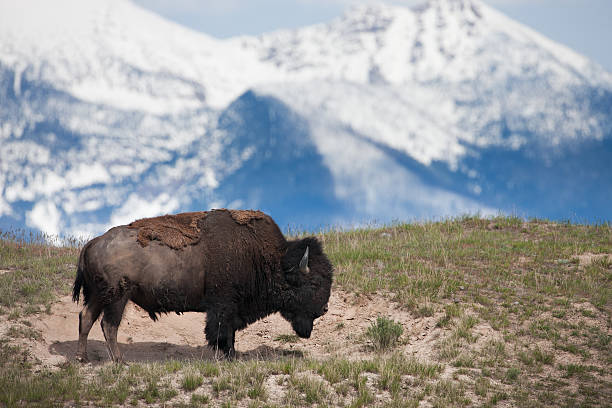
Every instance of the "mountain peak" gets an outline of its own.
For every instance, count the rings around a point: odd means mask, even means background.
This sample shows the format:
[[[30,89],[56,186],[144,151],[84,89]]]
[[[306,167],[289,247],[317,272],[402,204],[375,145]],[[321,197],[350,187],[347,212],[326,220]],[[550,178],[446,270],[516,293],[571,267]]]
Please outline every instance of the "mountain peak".
[[[490,9],[487,5],[480,0],[430,0],[422,4],[413,8],[413,11],[418,14],[421,15],[434,12],[439,18],[452,18],[452,17],[473,22],[484,18],[484,13]]]
[[[463,10],[468,9],[472,7],[479,7],[486,6],[482,0],[428,0],[419,5],[414,8],[425,7],[448,7],[454,10]]]
[[[391,22],[396,18],[398,14],[409,12],[410,10],[404,7],[390,5],[382,3],[377,3],[373,4],[364,4],[352,6],[345,12],[341,18],[342,24],[346,25],[353,31],[369,31],[374,32],[382,30],[388,27]]]

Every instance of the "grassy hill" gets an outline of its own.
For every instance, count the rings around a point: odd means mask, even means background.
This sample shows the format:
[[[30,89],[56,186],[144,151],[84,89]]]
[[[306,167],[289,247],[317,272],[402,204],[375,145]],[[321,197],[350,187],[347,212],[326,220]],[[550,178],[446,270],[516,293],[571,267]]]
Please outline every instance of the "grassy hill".
[[[45,245],[43,238],[4,233],[0,242],[0,406],[108,405],[209,406],[371,406],[412,407],[515,406],[519,407],[576,406],[612,406],[612,225],[580,225],[521,219],[467,217],[439,222],[414,223],[342,232],[330,231],[318,235],[335,267],[334,295],[366,312],[345,320],[337,313],[338,323],[329,330],[326,354],[309,352],[291,333],[268,340],[283,352],[273,357],[252,358],[246,353],[233,362],[212,359],[166,360],[131,363],[127,366],[104,363],[82,366],[70,360],[53,367],[42,366],[35,352],[23,344],[41,343],[43,334],[34,323],[52,312],[56,300],[69,294],[79,250],[76,241],[61,247]],[[393,315],[380,315],[363,305],[374,304],[389,306],[378,310],[393,311]],[[335,341],[346,346],[330,346]]]

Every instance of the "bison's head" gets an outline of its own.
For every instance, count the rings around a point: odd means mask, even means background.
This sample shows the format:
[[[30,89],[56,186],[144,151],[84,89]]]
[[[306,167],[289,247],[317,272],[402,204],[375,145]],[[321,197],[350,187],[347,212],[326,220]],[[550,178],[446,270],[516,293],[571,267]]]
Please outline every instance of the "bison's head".
[[[280,311],[282,316],[290,322],[294,330],[300,337],[309,338],[312,331],[314,320],[327,312],[332,280],[332,266],[322,249],[321,245],[315,237],[309,237],[301,240],[289,242],[287,251],[282,260],[283,273],[287,284],[284,296],[285,300]]]

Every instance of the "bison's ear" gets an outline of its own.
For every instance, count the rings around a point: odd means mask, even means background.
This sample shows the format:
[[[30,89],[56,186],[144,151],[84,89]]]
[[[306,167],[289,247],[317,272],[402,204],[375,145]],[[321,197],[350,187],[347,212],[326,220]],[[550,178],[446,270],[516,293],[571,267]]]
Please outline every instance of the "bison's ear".
[[[309,273],[308,262],[309,251],[309,247],[307,246],[306,250],[299,264],[299,268],[300,272],[305,274],[308,273]]]

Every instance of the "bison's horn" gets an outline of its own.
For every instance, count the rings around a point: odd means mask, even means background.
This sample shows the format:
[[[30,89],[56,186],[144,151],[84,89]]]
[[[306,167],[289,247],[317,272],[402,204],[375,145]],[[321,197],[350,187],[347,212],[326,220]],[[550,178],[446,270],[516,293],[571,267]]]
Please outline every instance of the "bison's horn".
[[[309,247],[307,246],[306,250],[299,264],[299,267],[300,271],[305,273],[308,272],[308,263]]]

